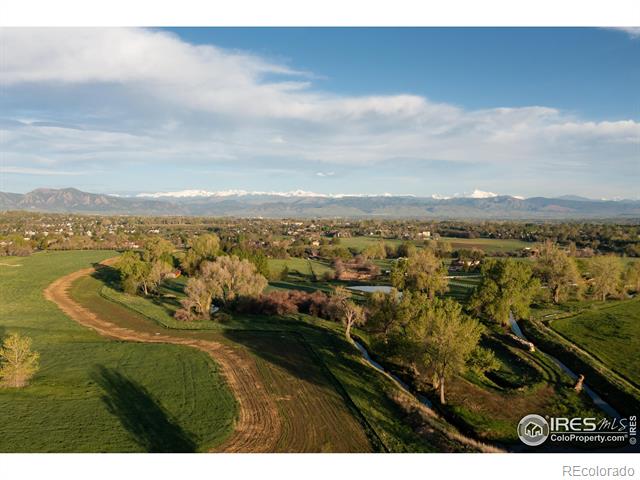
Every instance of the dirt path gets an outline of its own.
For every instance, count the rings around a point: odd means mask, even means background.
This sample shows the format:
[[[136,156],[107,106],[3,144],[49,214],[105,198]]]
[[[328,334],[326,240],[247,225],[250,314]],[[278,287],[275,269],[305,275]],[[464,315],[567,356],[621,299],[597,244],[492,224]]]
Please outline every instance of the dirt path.
[[[281,432],[281,421],[276,403],[266,390],[255,363],[248,353],[214,341],[188,338],[173,335],[168,331],[154,335],[150,333],[136,331],[115,325],[107,319],[99,317],[93,312],[74,301],[69,294],[69,289],[74,281],[83,276],[92,274],[96,269],[87,268],[62,277],[50,284],[44,291],[45,298],[56,303],[63,312],[78,323],[94,330],[106,337],[114,339],[137,342],[178,344],[196,348],[209,354],[219,366],[238,404],[239,412],[234,431],[229,439],[211,451],[220,452],[273,452]],[[115,259],[108,259],[103,264],[110,264]]]

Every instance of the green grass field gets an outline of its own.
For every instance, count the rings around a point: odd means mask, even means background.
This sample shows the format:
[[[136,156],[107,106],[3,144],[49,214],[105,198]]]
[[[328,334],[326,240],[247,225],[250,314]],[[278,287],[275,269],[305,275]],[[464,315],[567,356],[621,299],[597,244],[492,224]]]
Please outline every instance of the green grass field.
[[[332,380],[303,339],[291,332],[297,332],[300,322],[281,322],[276,318],[256,316],[240,316],[223,324],[211,321],[190,323],[168,322],[166,311],[151,299],[127,295],[112,289],[103,282],[109,275],[101,275],[97,277],[84,277],[75,282],[71,292],[74,299],[102,317],[111,319],[115,324],[146,333],[166,333],[165,327],[170,328],[172,337],[193,338],[223,342],[245,350],[254,358],[266,387],[277,403],[282,422],[282,436],[274,451],[284,452],[366,452],[372,449],[364,429],[343,395],[333,384]]]
[[[109,341],[72,321],[42,296],[42,289],[57,278],[112,256],[114,252],[79,252],[40,253],[30,257],[2,259],[4,263],[20,266],[0,266],[0,335],[15,330],[33,337],[35,349],[42,354],[42,368],[29,387],[20,391],[0,390],[0,451],[200,451],[214,446],[228,437],[236,411],[234,398],[218,375],[216,365],[206,354],[180,346]],[[117,324],[148,333],[171,331],[176,336],[221,341],[242,349],[254,358],[267,390],[275,398],[284,428],[276,451],[368,451],[372,448],[396,452],[413,451],[466,450],[441,432],[452,428],[443,422],[426,439],[411,428],[406,413],[390,398],[397,387],[391,380],[364,363],[359,351],[345,340],[342,325],[301,314],[287,317],[246,316],[236,315],[228,322],[177,322],[171,317],[180,297],[183,279],[167,282],[162,291],[165,297],[153,298],[126,295],[118,290],[113,269],[104,268],[99,275],[83,277],[74,283],[70,293],[77,302]],[[572,392],[571,381],[541,354],[530,354],[510,344],[498,329],[485,338],[500,360],[500,369],[489,377],[468,374],[450,383],[448,412],[460,423],[486,441],[514,442],[516,418],[532,411],[554,414],[591,413],[588,401]],[[449,295],[464,302],[478,278],[451,278]],[[626,312],[620,334],[638,338],[634,312]],[[279,282],[279,288],[315,288],[307,278],[299,283],[294,275],[289,283]],[[307,260],[293,259],[301,269]],[[365,332],[356,332],[366,340]]]
[[[395,452],[412,451],[438,451],[440,447],[454,450],[462,447],[454,444],[441,435],[427,443],[420,439],[404,421],[404,414],[387,394],[397,388],[389,379],[363,363],[360,353],[345,340],[342,325],[303,315],[285,317],[248,316],[236,315],[226,323],[207,322],[179,323],[170,317],[170,308],[163,302],[123,294],[104,283],[108,276],[103,274],[101,280],[88,277],[77,282],[74,292],[75,299],[103,315],[111,315],[118,322],[135,322],[134,329],[152,332],[160,325],[174,329],[186,328],[191,330],[180,330],[174,334],[216,339],[243,346],[255,356],[269,388],[278,399],[296,398],[298,402],[280,401],[289,431],[281,446],[286,451],[364,450],[358,435],[346,434],[355,417],[366,423],[369,434],[381,438],[385,448]],[[322,436],[317,433],[326,428],[326,417],[339,420],[334,428],[339,437]],[[352,402],[350,415],[336,401],[336,391],[348,403]],[[315,387],[310,389],[308,380],[300,383],[300,377],[314,376]],[[144,316],[123,312],[121,306]],[[306,345],[307,353],[299,349],[301,340]],[[350,436],[353,443],[344,443]]]
[[[454,250],[459,249],[466,249],[477,248],[483,250],[489,254],[499,252],[517,251],[527,247],[531,247],[533,244],[524,241],[507,239],[491,239],[483,238],[471,239],[448,237],[442,237],[438,240],[449,242]],[[340,239],[340,246],[362,250],[370,246],[378,244],[382,240],[387,244],[397,247],[404,240],[394,239],[382,239],[378,237],[367,237],[361,236],[359,237],[344,238]],[[424,241],[414,241],[413,243],[417,245],[422,245]]]
[[[288,259],[269,259],[268,262],[270,272],[274,275],[279,274],[285,266],[289,269],[290,274],[299,274],[305,276],[311,276],[312,270],[320,278],[326,271],[333,272],[332,268],[324,263],[316,260],[311,260],[299,258],[290,258]]]
[[[489,254],[499,252],[506,252],[522,250],[527,247],[531,247],[533,244],[519,240],[509,239],[499,239],[481,238],[471,239],[448,237],[442,237],[440,240],[449,242],[454,250],[459,249],[470,249],[475,248],[480,249]]]
[[[565,337],[591,354],[613,370],[632,380],[636,385],[640,384],[640,356],[638,352],[640,348],[640,301],[635,300],[625,302],[612,306],[585,311],[575,316],[551,321],[550,326]]]
[[[29,257],[4,257],[0,267],[0,336],[15,331],[34,338],[34,349],[41,354],[41,368],[29,387],[20,390],[0,389],[0,452],[133,452],[156,451],[198,451],[215,446],[229,435],[236,412],[235,401],[208,355],[185,347],[170,345],[155,345],[109,341],[69,319],[52,303],[45,300],[41,291],[53,280],[111,256],[115,252],[70,251],[35,254]]]
[[[340,238],[339,246],[347,248],[353,248],[361,251],[370,246],[378,245],[382,240],[386,244],[396,247],[404,241],[397,239],[385,239],[378,237],[355,236],[357,237]]]

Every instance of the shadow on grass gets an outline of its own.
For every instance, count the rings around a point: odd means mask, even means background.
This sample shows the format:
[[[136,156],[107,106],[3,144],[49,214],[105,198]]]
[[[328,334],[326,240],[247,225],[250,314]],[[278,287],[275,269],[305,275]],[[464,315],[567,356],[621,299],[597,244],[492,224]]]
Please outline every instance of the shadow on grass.
[[[92,376],[104,392],[102,399],[109,411],[118,418],[124,427],[144,450],[151,453],[187,453],[196,451],[196,444],[189,434],[180,427],[144,387],[115,370],[99,365]]]
[[[92,265],[95,270],[92,274],[93,277],[102,282],[111,288],[116,289],[114,290],[122,291],[121,287],[120,282],[119,272],[115,268],[99,263],[93,263]]]
[[[117,269],[113,267],[99,263],[94,263],[93,266],[96,270],[92,273],[92,277],[98,280],[108,287],[119,292],[123,292],[122,284],[120,280],[120,275]],[[173,311],[167,306],[170,305],[175,309],[180,308],[181,304],[177,298],[169,298],[165,296],[151,294],[145,297],[153,303],[164,308],[168,313],[173,314]],[[183,287],[180,283],[173,281],[165,280],[160,290],[174,294],[183,294]]]
[[[331,384],[318,366],[312,352],[300,337],[293,332],[285,331],[280,332],[268,331],[226,330],[224,336],[235,343],[243,345],[255,356],[261,358],[267,362],[283,369],[291,375],[301,380],[329,388]]]

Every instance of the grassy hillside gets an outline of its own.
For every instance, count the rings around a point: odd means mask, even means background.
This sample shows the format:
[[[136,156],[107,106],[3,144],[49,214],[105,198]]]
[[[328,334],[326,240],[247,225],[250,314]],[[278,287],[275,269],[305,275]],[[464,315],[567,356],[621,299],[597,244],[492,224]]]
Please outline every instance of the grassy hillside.
[[[354,421],[358,422],[376,449],[398,452],[411,451],[455,451],[469,448],[450,439],[444,432],[451,428],[442,421],[426,443],[415,433],[405,419],[406,413],[389,397],[397,388],[393,382],[365,364],[356,348],[345,340],[341,325],[305,315],[278,317],[236,315],[226,323],[206,322],[180,323],[171,318],[171,302],[126,295],[109,285],[110,271],[105,268],[99,279],[87,278],[77,284],[75,298],[101,314],[109,315],[119,323],[124,322],[138,330],[154,332],[161,326],[169,327],[173,335],[215,339],[244,347],[255,356],[267,387],[277,399],[289,430],[279,448],[285,451],[364,451],[372,447],[362,444],[361,434],[353,430]],[[120,309],[124,305],[130,310],[130,315]],[[336,395],[342,398],[336,403]]]
[[[229,323],[203,322],[183,323],[173,320],[163,306],[156,304],[151,299],[126,295],[105,285],[103,281],[109,275],[103,275],[98,278],[84,277],[76,282],[71,292],[74,299],[103,318],[107,318],[115,324],[140,332],[168,335],[175,337],[223,342],[245,350],[254,359],[266,388],[276,401],[283,431],[274,451],[287,452],[366,452],[371,450],[370,442],[358,418],[350,408],[349,401],[332,383],[332,379],[323,368],[302,337],[284,333],[266,317],[240,317]]]
[[[633,381],[636,385],[640,385],[640,357],[637,353],[640,349],[640,301],[623,302],[609,308],[602,308],[586,311],[575,316],[556,320],[549,323],[552,328],[600,360],[611,369],[620,373]]]
[[[0,389],[0,452],[80,452],[196,451],[209,448],[223,441],[230,433],[236,410],[235,402],[209,356],[192,349],[170,345],[150,345],[109,341],[69,319],[52,303],[43,298],[42,291],[53,280],[112,256],[114,252],[73,251],[69,252],[42,253],[20,258],[3,258],[0,268],[0,336],[15,331],[34,338],[34,349],[41,354],[41,368],[29,387],[21,390]]]

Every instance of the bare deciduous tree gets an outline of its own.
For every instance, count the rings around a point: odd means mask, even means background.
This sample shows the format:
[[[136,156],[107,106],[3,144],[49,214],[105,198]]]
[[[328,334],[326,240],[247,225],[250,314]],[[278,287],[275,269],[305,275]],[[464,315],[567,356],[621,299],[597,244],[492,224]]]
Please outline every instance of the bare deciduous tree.
[[[23,387],[27,385],[29,381],[37,371],[39,367],[39,353],[31,351],[32,340],[28,337],[23,337],[16,333],[12,333],[4,341],[0,351],[0,385],[8,387],[17,388]]]
[[[202,262],[197,276],[190,278],[185,289],[187,296],[182,302],[183,308],[176,312],[176,318],[183,320],[192,320],[196,318],[210,318],[211,306],[214,299],[223,305],[227,305],[243,297],[257,297],[264,289],[268,283],[265,277],[258,273],[255,266],[247,260],[241,260],[235,256],[219,256],[214,262],[206,261]]]
[[[351,329],[356,325],[364,325],[366,318],[363,308],[351,300],[351,295],[349,291],[342,287],[338,287],[330,297],[327,308],[330,318],[336,321],[341,321],[345,327],[345,337],[351,342]]]
[[[212,297],[218,300],[224,305],[228,304],[240,297],[251,297],[259,295],[267,285],[267,279],[258,273],[256,268],[252,263],[247,260],[242,260],[235,256],[222,256],[212,262],[206,261],[201,264],[201,277],[205,282],[212,293]]]

